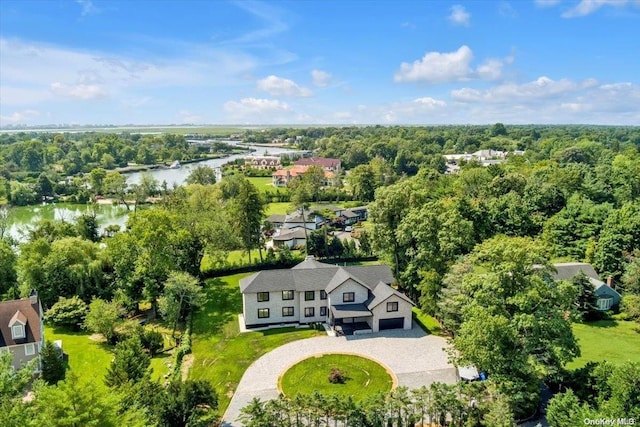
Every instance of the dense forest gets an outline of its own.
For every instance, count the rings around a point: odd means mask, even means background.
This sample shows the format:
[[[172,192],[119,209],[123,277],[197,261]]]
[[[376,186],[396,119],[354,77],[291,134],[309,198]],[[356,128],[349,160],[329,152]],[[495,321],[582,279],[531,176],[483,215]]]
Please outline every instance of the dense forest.
[[[529,416],[538,406],[540,381],[555,385],[563,405],[552,399],[556,427],[569,427],[579,414],[606,415],[619,408],[640,408],[638,393],[625,393],[619,383],[640,382],[640,365],[629,364],[606,386],[604,378],[615,370],[605,365],[591,374],[598,386],[587,390],[565,366],[581,353],[570,324],[603,315],[595,309],[589,284],[552,281],[552,262],[589,261],[603,278],[610,277],[623,298],[622,304],[604,315],[640,320],[640,127],[540,126],[506,126],[499,123],[489,126],[391,127],[331,127],[245,131],[244,141],[264,143],[289,141],[292,147],[313,151],[319,156],[340,158],[346,171],[340,192],[359,203],[369,203],[368,247],[393,268],[398,287],[424,312],[439,320],[457,351],[451,356],[460,365],[473,364],[490,373],[488,382],[479,389],[487,410],[457,413],[456,425],[493,425],[490,420],[509,414],[509,419]],[[261,262],[288,264],[291,254],[287,251],[263,253],[266,197],[240,173],[216,183],[203,168],[184,186],[169,190],[151,182],[144,195],[161,195],[160,203],[130,215],[126,229],[99,235],[95,217],[87,214],[74,223],[55,221],[36,224],[23,244],[4,237],[0,243],[0,294],[9,299],[37,290],[45,307],[56,313],[76,312],[76,316],[49,316],[50,320],[103,333],[122,357],[111,369],[125,371],[125,380],[112,380],[113,400],[98,398],[107,426],[138,417],[144,425],[187,425],[210,422],[217,402],[209,384],[176,381],[165,387],[146,378],[144,361],[133,359],[147,345],[144,332],[117,333],[116,323],[148,306],[188,336],[188,315],[199,306],[198,290],[205,275],[201,270],[202,259],[226,260],[229,251],[259,249]],[[146,164],[195,158],[206,155],[176,135],[149,136],[98,134],[26,134],[0,135],[0,199],[22,204],[21,194],[63,194],[63,177],[86,172],[88,199],[100,189],[124,202],[133,191],[111,169],[133,162]],[[507,154],[504,162],[484,166],[476,161],[461,162],[459,173],[448,174],[445,155],[490,149],[506,152],[525,151],[520,155]],[[310,176],[287,188],[292,209],[322,200],[335,201],[335,190],[329,198]],[[41,405],[64,394],[85,393],[71,377],[55,386],[40,386]],[[35,409],[9,403],[0,408],[21,417]],[[381,426],[390,418],[363,418],[361,426]],[[20,388],[3,391],[6,403],[18,401]],[[115,313],[107,329],[87,319],[109,317],[105,313]],[[468,393],[448,389],[441,393],[461,399]],[[183,413],[163,413],[165,406],[185,408]],[[407,415],[400,415],[393,425],[404,425]],[[447,412],[438,408],[438,415],[447,418]],[[127,363],[143,367],[134,372]],[[260,402],[253,402],[254,410],[260,412]],[[250,425],[273,425],[267,420]]]

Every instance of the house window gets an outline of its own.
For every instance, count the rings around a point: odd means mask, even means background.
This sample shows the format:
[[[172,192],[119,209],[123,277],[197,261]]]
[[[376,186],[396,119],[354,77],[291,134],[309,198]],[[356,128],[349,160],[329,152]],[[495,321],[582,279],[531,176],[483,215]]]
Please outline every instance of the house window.
[[[12,336],[14,339],[23,338],[25,337],[24,328],[24,326],[20,325],[14,325],[12,328]]]
[[[264,302],[269,301],[269,292],[258,292],[257,295],[257,301],[260,302]]]
[[[35,348],[33,343],[31,343],[25,345],[25,355],[29,356],[35,354]]]
[[[282,316],[285,317],[289,317],[294,316],[294,307],[283,307],[282,310]]]
[[[608,310],[611,308],[612,302],[612,298],[599,298],[597,301],[598,309],[601,310]]]
[[[282,300],[293,300],[294,298],[294,291],[290,290],[284,290],[286,291],[282,291]]]
[[[314,307],[306,307],[304,313],[305,317],[313,317],[315,316],[315,312]]]
[[[326,300],[327,298],[327,293],[323,290],[321,290],[320,293],[320,300]]]
[[[305,291],[305,301],[310,301],[315,299],[315,291]]]
[[[347,292],[343,293],[343,301],[344,303],[353,302],[355,301],[355,293],[353,292]]]
[[[320,316],[326,317],[327,315],[327,307],[325,306],[321,307],[320,308]]]
[[[398,310],[398,302],[387,302],[387,312],[397,312]]]
[[[267,308],[260,308],[262,309],[258,309],[258,318],[269,318],[270,314],[269,309]]]

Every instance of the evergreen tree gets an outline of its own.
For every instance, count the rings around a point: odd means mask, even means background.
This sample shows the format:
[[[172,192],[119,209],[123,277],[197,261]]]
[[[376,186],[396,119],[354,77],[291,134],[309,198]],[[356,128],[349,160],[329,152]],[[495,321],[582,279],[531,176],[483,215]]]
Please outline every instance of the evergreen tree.
[[[577,309],[583,320],[587,321],[592,320],[596,320],[600,317],[600,313],[597,307],[597,299],[594,287],[587,276],[582,272],[581,272],[573,278],[572,282],[577,289],[577,294],[575,304]]]
[[[46,341],[46,342],[41,352],[42,372],[41,370],[42,379],[51,385],[55,385],[59,381],[64,380],[66,372],[66,368],[62,358],[62,356],[51,341]]]
[[[105,377],[105,384],[110,387],[118,387],[130,381],[136,381],[145,376],[150,364],[150,358],[144,351],[139,336],[134,336],[117,344],[115,350],[115,355]]]

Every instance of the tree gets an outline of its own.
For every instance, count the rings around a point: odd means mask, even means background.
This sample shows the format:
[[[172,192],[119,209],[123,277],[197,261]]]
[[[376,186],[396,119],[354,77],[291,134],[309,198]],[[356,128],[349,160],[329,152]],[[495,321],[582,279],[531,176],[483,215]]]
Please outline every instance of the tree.
[[[376,187],[375,176],[374,172],[370,165],[358,165],[350,171],[347,179],[353,196],[355,200],[366,202],[373,201]]]
[[[48,322],[54,325],[64,327],[74,331],[79,331],[84,322],[88,308],[86,303],[77,296],[72,296],[71,298],[59,297],[58,301],[47,311],[45,317]]]
[[[564,282],[554,282],[550,280],[550,268],[542,247],[529,239],[499,236],[488,240],[477,246],[472,253],[454,267],[444,281],[443,295],[438,304],[440,316],[444,326],[450,329],[454,336],[452,341],[457,352],[453,356],[460,365],[472,364],[490,373],[496,380],[500,392],[508,396],[523,395],[522,399],[513,398],[515,412],[518,416],[530,409],[528,405],[536,401],[528,398],[530,387],[538,393],[536,372],[557,373],[566,362],[581,354],[566,313],[570,311],[575,300],[575,287]]]
[[[248,254],[249,262],[251,265],[251,249],[260,248],[260,255],[262,259],[261,236],[261,227],[264,214],[264,201],[256,187],[248,179],[242,179],[239,184],[238,194],[233,198],[231,205],[231,214],[234,219],[236,224],[236,228],[244,247]]]
[[[123,412],[118,413],[118,395],[113,393],[105,393],[97,388],[96,382],[88,381],[80,381],[77,375],[71,372],[64,381],[59,382],[57,386],[41,386],[36,389],[32,412],[33,416],[33,425],[46,425],[54,427],[77,427],[86,426],[117,427],[125,425],[135,427],[142,427],[146,425],[146,415],[130,404]]]
[[[120,173],[116,171],[111,171],[105,176],[104,183],[104,187],[106,194],[113,197],[121,203],[125,205],[128,211],[131,209],[126,199],[127,190],[127,186],[126,177]]]
[[[135,335],[127,339],[116,344],[114,356],[105,376],[105,384],[110,387],[117,388],[129,382],[134,382],[144,377],[147,373],[150,363],[150,358],[144,351],[139,336]]]
[[[92,242],[97,242],[100,238],[99,231],[99,227],[96,214],[95,212],[85,212],[77,218],[76,223],[76,227],[78,232],[78,236],[84,239],[88,240]]]
[[[17,256],[8,240],[4,239],[0,239],[0,295],[4,294],[13,289],[15,294],[17,283],[17,273],[15,267],[17,259]]]
[[[205,381],[198,381],[188,380],[184,382],[176,381],[170,383],[165,393],[165,397],[161,403],[160,414],[161,425],[169,427],[184,427],[194,425],[209,425],[209,423],[214,421],[215,411],[218,407],[218,398],[213,388],[209,382]]]
[[[567,391],[567,392],[555,395],[550,401],[547,408],[547,419],[552,427],[573,427],[581,424],[585,418],[585,408],[581,406],[579,401],[571,389]]]
[[[194,310],[202,304],[204,300],[204,293],[196,278],[187,273],[179,272],[172,272],[165,283],[163,295],[159,300],[159,307],[161,312],[167,321],[173,324],[172,335],[174,337],[178,321]]]
[[[40,354],[42,366],[41,373],[42,378],[47,384],[54,385],[60,381],[64,380],[66,372],[66,368],[62,358],[61,352],[56,348],[52,342],[47,340]]]
[[[84,324],[87,329],[95,333],[100,333],[106,338],[108,342],[113,343],[116,336],[116,328],[121,320],[120,311],[116,304],[112,302],[108,302],[98,298],[92,300],[89,306],[89,311],[86,316]]]
[[[600,319],[600,313],[597,306],[597,297],[595,294],[595,288],[586,275],[581,270],[580,273],[572,279],[572,283],[576,288],[577,294],[575,304],[576,308],[582,319],[587,321]]]
[[[95,168],[97,169],[92,169],[89,175],[89,182],[94,194],[102,194],[103,192],[104,181],[106,177],[107,173],[105,169],[99,168]]]
[[[215,169],[209,166],[203,165],[199,165],[193,168],[186,180],[186,184],[212,185],[216,183],[216,173]]]

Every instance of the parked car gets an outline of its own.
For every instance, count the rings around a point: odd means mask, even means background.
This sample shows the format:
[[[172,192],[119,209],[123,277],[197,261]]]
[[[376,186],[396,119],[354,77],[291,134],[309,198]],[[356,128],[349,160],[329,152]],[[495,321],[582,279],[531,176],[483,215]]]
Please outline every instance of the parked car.
[[[345,232],[351,232],[353,231],[353,227],[351,226],[346,226],[345,228]]]

